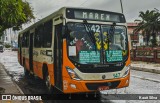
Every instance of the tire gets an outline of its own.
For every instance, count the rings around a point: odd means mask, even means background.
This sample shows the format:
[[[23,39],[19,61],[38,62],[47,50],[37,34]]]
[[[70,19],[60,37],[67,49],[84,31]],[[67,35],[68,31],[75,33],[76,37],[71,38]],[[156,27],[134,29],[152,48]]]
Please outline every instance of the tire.
[[[24,71],[25,78],[26,77],[31,79],[35,79],[35,78],[34,74],[31,74],[29,70],[27,70],[25,63],[23,63]]]
[[[25,63],[25,59],[23,59],[23,61],[24,73],[25,76],[29,76],[30,73],[29,72],[26,67]]]
[[[100,92],[96,92],[96,95],[95,92],[88,92],[86,96],[86,93],[83,93],[84,98],[82,99],[91,100],[100,100]]]
[[[24,66],[24,73],[25,77],[31,79],[35,79],[35,78],[34,74],[31,74],[29,70],[27,70]]]
[[[30,74],[28,70],[24,67],[24,74],[25,76],[29,76],[29,74]]]
[[[50,77],[48,73],[48,70],[45,75],[45,85],[47,90],[47,94],[49,94],[53,93],[53,88],[50,82]]]

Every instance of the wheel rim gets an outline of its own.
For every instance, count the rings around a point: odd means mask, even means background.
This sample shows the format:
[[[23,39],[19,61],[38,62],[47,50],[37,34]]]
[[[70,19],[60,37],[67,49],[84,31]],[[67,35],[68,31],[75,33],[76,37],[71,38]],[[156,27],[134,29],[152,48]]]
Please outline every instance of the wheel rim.
[[[49,90],[50,90],[51,86],[50,81],[50,77],[51,76],[47,75],[46,80],[46,85]]]

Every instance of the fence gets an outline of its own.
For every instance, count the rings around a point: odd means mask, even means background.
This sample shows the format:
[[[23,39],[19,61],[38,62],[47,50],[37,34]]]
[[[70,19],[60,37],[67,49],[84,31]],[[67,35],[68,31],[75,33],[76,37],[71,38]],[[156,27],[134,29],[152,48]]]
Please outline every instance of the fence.
[[[3,51],[18,51],[18,49],[16,48],[3,48]]]
[[[139,61],[152,62],[160,63],[160,48],[135,48],[131,50],[131,60],[135,61]]]

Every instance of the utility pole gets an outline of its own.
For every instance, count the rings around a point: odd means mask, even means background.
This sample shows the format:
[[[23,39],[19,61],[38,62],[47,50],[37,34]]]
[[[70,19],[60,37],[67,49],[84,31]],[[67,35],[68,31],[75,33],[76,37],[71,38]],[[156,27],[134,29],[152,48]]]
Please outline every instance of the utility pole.
[[[120,0],[121,8],[122,13],[123,13],[123,9],[122,0]]]

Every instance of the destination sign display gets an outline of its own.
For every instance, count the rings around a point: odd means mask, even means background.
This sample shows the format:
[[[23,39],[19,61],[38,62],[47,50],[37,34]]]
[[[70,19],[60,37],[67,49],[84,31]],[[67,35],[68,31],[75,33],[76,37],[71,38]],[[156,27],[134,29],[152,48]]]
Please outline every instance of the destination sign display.
[[[103,21],[112,22],[125,23],[125,19],[123,14],[111,12],[98,10],[86,9],[75,9],[71,8],[73,9],[67,9],[66,13],[66,17],[70,19],[77,19],[88,20]]]
[[[80,63],[100,63],[100,54],[98,50],[97,53],[94,51],[80,51],[79,55],[79,59]]]
[[[111,51],[106,51],[106,58],[107,62],[121,61],[122,61],[122,51],[120,50],[109,50]]]

